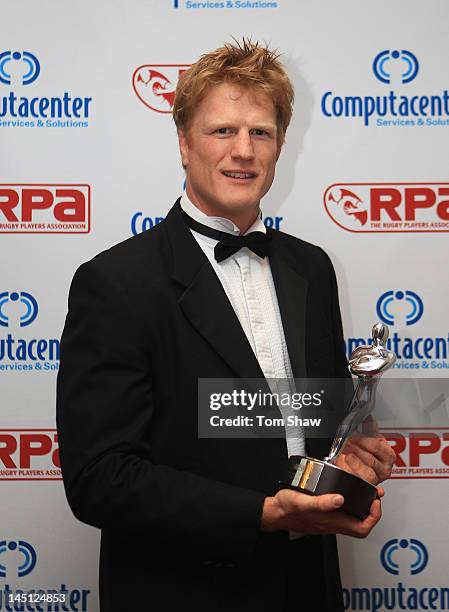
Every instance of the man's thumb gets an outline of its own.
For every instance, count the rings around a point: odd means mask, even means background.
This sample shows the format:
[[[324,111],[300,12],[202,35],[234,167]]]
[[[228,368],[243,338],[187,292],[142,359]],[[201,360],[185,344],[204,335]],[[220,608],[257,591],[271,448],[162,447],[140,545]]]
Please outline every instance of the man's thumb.
[[[339,494],[323,494],[325,495],[320,495],[313,498],[315,502],[316,506],[316,510],[323,511],[330,511],[335,510],[339,508],[343,505],[344,501],[344,497]]]

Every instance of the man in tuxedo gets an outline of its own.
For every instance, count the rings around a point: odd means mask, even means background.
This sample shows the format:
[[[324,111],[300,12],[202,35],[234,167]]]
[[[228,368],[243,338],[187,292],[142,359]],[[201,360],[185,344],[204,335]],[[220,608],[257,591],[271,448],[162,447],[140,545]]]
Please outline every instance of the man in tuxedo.
[[[272,183],[292,109],[293,88],[275,52],[245,40],[203,55],[179,80],[174,109],[182,162],[186,172],[186,190],[159,225],[106,251],[78,269],[71,285],[67,318],[61,344],[61,364],[58,380],[57,417],[62,467],[68,501],[77,518],[101,529],[100,596],[102,612],[175,611],[191,606],[200,611],[343,610],[335,533],[365,538],[381,517],[380,499],[373,501],[370,515],[362,522],[339,509],[343,502],[341,495],[310,496],[277,487],[290,455],[325,456],[330,440],[305,439],[300,431],[288,432],[285,439],[210,439],[198,437],[198,378],[290,379],[304,377],[347,377],[336,281],[331,261],[321,249],[289,235],[264,228],[258,205]],[[353,438],[338,464],[377,485],[390,475],[394,454],[382,436]]]

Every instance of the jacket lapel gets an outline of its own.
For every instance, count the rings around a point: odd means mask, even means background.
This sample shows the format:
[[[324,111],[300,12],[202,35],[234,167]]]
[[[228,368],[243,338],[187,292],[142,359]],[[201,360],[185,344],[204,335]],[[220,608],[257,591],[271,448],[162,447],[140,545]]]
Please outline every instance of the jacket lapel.
[[[270,264],[278,301],[287,347],[294,378],[305,378],[307,373],[305,356],[306,310],[308,283],[295,269],[287,253],[282,250],[280,242],[280,236],[275,230],[268,230],[270,234],[270,248],[269,252]]]
[[[265,378],[262,371],[237,317],[215,272],[191,233],[182,216],[178,199],[167,215],[165,224],[172,251],[172,278],[185,289],[179,300],[179,305],[190,322],[239,377],[246,378]],[[281,244],[281,237],[275,230],[268,230],[270,234],[269,258],[293,375],[296,379],[306,377],[305,344],[305,334],[306,306],[308,283],[296,270],[293,262]]]
[[[269,230],[271,234],[270,247],[270,264],[277,295],[289,357],[294,378],[307,378],[307,373],[305,352],[306,312],[308,285],[308,281],[299,274],[295,269],[293,261],[282,249],[278,240],[279,236],[274,230]],[[323,457],[328,451],[328,442],[318,439],[306,438],[306,454],[313,457]]]
[[[234,311],[218,278],[208,260],[192,235],[181,214],[179,200],[175,204],[169,212],[164,223],[166,235],[170,245],[172,263],[171,268],[172,279],[182,290],[178,302],[184,314],[193,326],[223,359],[239,378],[259,379],[258,387],[265,392],[270,391],[259,364]],[[307,290],[307,281],[297,273],[287,254],[281,251],[281,238],[274,230],[268,230],[271,234],[269,258],[276,291],[290,360],[294,378],[306,377],[305,356],[305,321]],[[275,456],[278,462],[286,460],[285,439],[267,440],[266,456]]]
[[[182,216],[178,199],[166,218],[166,233],[171,246],[173,267],[172,272],[172,279],[185,288],[178,301],[184,314],[190,322],[239,377],[264,379],[264,375],[228,298],[215,272],[191,233]]]

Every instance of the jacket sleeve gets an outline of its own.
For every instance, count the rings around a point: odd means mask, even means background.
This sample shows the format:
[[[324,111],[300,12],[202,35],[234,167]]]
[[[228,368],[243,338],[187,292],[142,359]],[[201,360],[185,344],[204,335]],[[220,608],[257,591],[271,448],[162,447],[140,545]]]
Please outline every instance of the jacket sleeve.
[[[152,383],[148,354],[130,299],[114,274],[105,272],[97,258],[77,269],[69,295],[69,309],[61,341],[60,368],[57,387],[57,422],[63,478],[69,504],[77,519],[99,528],[135,533],[145,533],[166,544],[181,544],[205,559],[220,559],[242,564],[250,557],[259,537],[260,521],[264,498],[263,493],[233,486],[169,467],[152,463],[148,435],[154,415]]]

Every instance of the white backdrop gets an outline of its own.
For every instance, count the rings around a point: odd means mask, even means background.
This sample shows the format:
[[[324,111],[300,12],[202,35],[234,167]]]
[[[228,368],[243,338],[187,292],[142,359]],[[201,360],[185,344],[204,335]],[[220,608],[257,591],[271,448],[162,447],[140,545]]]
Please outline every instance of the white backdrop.
[[[448,277],[447,142],[449,126],[447,60],[449,5],[443,0],[385,2],[281,0],[269,1],[107,0],[69,2],[19,0],[2,6],[0,58],[0,243],[3,251],[0,291],[0,474],[2,495],[0,533],[0,610],[5,609],[9,589],[68,589],[69,609],[97,611],[98,531],[75,521],[68,508],[59,474],[55,425],[55,383],[58,361],[57,344],[64,322],[69,284],[77,266],[105,248],[157,223],[181,192],[184,178],[177,150],[176,134],[169,110],[179,70],[232,37],[251,36],[280,49],[296,90],[296,110],[279,163],[275,185],[261,204],[266,223],[326,248],[336,267],[346,339],[369,337],[372,324],[381,316],[389,324],[400,353],[395,377],[447,377],[449,365]],[[366,541],[339,538],[346,606],[353,610],[449,609],[449,572],[447,562],[447,494],[449,427],[441,421],[440,428],[415,428],[412,445],[405,429],[398,432],[404,442],[394,479],[387,483],[383,521]],[[365,126],[363,107],[373,110]]]

